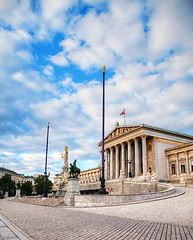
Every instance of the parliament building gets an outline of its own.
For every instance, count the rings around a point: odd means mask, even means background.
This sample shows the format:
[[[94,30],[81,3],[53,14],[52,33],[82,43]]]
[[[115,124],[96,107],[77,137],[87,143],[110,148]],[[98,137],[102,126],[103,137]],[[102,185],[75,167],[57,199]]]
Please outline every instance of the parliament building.
[[[143,124],[131,125],[125,125],[121,126],[117,122],[115,126],[104,139],[105,161],[105,178],[107,183],[115,179],[123,179],[132,178],[140,181],[145,181],[149,173],[155,173],[157,180],[161,181],[180,182],[180,176],[183,176],[186,180],[188,184],[193,184],[193,136],[152,126]],[[100,162],[99,166],[100,167],[81,172],[80,177],[81,183],[91,183],[99,180],[102,163]],[[102,141],[98,143],[102,157]]]
[[[185,186],[193,186],[193,136],[148,125],[143,124],[131,125],[122,125],[121,127],[117,121],[114,128],[106,135],[104,142],[105,158],[104,171],[106,188],[114,194],[126,194],[143,191],[145,185],[141,183],[151,183],[156,180],[156,182],[168,182],[178,184],[185,184]],[[79,176],[80,182],[80,191],[83,193],[95,193],[100,187],[100,181],[102,161],[102,141],[97,144],[100,148],[101,156],[98,167],[80,172]],[[55,176],[53,190],[64,193],[66,191],[68,174],[68,148],[63,156],[64,160],[64,164],[63,171]],[[131,184],[135,183],[132,190]],[[146,188],[146,192],[152,190]],[[151,189],[152,184],[148,185]]]

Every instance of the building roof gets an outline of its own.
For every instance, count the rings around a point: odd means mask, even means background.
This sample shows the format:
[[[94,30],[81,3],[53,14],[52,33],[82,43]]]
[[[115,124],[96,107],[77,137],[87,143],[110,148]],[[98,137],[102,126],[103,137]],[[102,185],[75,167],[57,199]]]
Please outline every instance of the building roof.
[[[15,175],[22,176],[14,171],[1,167],[0,168],[0,172],[4,172],[12,175]]]
[[[100,170],[99,167],[95,167],[97,168],[88,169],[80,172],[80,174],[84,173],[88,172],[86,171],[92,172]]]
[[[167,155],[170,151],[171,152],[175,150],[184,151],[185,147],[187,150],[188,148],[193,149],[193,142],[188,143],[182,144],[181,145],[166,149],[165,150],[165,151]]]
[[[161,128],[148,125],[144,124],[137,124],[133,125],[116,125],[105,137],[105,142],[107,139],[112,133],[118,129],[125,128],[129,129],[129,132],[133,132],[138,130],[142,128],[144,128],[152,130],[159,132],[162,132],[167,133],[171,135],[174,135],[182,137],[187,138],[193,141],[193,136],[187,134],[181,133],[174,131],[169,130]],[[102,143],[102,141],[101,141],[98,143],[99,147]],[[121,134],[123,135],[129,133],[127,132],[125,133]]]

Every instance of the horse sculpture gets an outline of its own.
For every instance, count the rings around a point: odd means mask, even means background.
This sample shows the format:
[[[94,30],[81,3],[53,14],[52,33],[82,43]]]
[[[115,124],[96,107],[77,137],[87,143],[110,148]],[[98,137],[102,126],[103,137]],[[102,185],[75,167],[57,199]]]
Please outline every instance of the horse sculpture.
[[[70,163],[70,179],[72,177],[73,178],[77,178],[80,173],[80,169],[77,167],[76,166],[76,161],[78,160],[74,160],[73,164]]]

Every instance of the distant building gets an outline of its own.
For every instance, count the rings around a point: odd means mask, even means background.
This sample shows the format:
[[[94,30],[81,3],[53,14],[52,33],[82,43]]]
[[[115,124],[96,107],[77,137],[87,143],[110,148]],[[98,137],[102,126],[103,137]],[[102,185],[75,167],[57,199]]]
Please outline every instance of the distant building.
[[[16,185],[20,180],[20,183],[23,183],[29,181],[31,182],[34,187],[35,183],[35,178],[36,178],[41,174],[35,174],[32,176],[26,176],[23,174],[19,174],[12,170],[7,169],[2,167],[0,167],[0,178],[2,178],[6,173],[11,175],[11,178],[14,182],[15,180]]]
[[[3,167],[0,167],[0,178],[1,178],[6,174],[10,174],[11,176],[12,181],[15,181],[16,185],[20,180],[20,182],[23,181],[24,177],[21,175],[12,170],[7,169]]]

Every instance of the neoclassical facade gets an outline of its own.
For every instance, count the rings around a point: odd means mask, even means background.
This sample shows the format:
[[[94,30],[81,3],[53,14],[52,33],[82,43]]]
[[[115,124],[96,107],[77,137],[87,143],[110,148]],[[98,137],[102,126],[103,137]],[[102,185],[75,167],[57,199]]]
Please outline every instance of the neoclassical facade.
[[[80,176],[79,174],[80,183],[91,183],[95,182],[100,181],[100,171],[98,167],[97,168],[89,169],[90,170],[81,171]]]
[[[120,126],[117,122],[114,128],[105,138],[104,146],[105,152],[105,179],[109,180],[121,178],[125,178],[129,177],[129,171],[132,178],[137,178],[141,176],[146,176],[148,172],[155,172],[159,179],[167,179],[171,177],[171,162],[168,157],[170,152],[168,150],[166,155],[166,149],[171,149],[175,147],[177,148],[187,143],[193,142],[193,136],[172,131],[143,124],[135,125],[128,125]],[[191,164],[187,154],[183,163],[184,163],[187,174],[192,173],[192,169],[189,168]],[[102,146],[102,141],[98,144],[101,152]],[[179,172],[176,166],[177,175]]]
[[[172,182],[178,182],[182,174],[183,175],[184,175],[186,179],[189,184],[193,184],[193,142],[192,142],[190,143],[189,143],[178,146],[168,149],[166,149],[166,158],[168,162],[169,166],[169,178],[170,178]]]
[[[128,194],[127,184],[132,179],[133,182],[144,181],[148,182],[153,180],[168,181],[179,183],[184,179],[189,184],[193,184],[193,136],[152,126],[143,124],[131,125],[125,125],[121,126],[117,122],[115,126],[104,139],[105,162],[104,170],[107,189],[113,189],[114,193],[120,194],[124,192]],[[100,186],[100,181],[102,161],[102,141],[97,144],[100,147],[101,159],[98,167],[80,172],[79,178],[80,180],[80,191],[97,190]],[[54,190],[60,190],[64,191],[67,182],[68,170],[68,152],[66,150],[64,160],[64,167],[62,172],[54,178]]]

